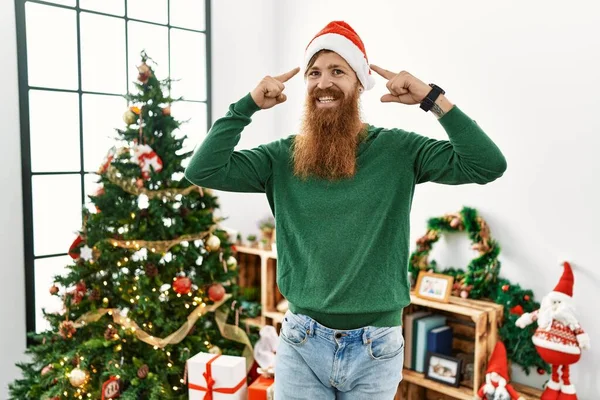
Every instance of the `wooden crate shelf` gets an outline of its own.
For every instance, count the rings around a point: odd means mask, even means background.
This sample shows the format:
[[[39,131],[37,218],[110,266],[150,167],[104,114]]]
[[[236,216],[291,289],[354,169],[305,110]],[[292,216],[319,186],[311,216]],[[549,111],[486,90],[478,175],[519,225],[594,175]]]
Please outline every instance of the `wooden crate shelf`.
[[[415,309],[427,308],[455,319],[467,321],[471,324],[470,332],[473,332],[473,337],[475,352],[473,380],[458,387],[454,387],[430,380],[420,373],[404,368],[403,373],[404,378],[395,399],[422,400],[472,400],[484,379],[488,359],[492,352],[498,338],[498,327],[503,317],[503,306],[495,303],[451,296],[449,303],[441,303],[420,298],[411,293],[411,304],[404,312],[410,312]],[[285,313],[276,311],[276,305],[283,298],[276,285],[277,267],[277,252],[241,246],[236,246],[240,277],[239,285],[260,285],[261,316],[246,321],[250,325],[259,326],[272,325],[279,329]],[[513,384],[516,390],[527,400],[539,399],[541,391],[523,385]]]
[[[283,314],[276,310],[277,305],[283,298],[277,287],[276,280],[276,266],[277,254],[273,251],[259,249],[243,246],[236,246],[237,256],[240,265],[239,270],[241,278],[238,282],[240,286],[244,286],[249,282],[256,282],[259,277],[261,312],[261,316],[257,318],[260,322],[256,326],[274,325],[277,329],[283,318]],[[241,260],[249,256],[256,259],[249,265]],[[249,266],[251,270],[249,273],[245,271]]]
[[[442,384],[425,378],[424,374],[419,373],[415,371],[404,369],[403,372],[403,380],[408,383],[416,385],[423,388],[430,389],[436,392],[442,393],[452,398],[462,400],[472,400],[474,396],[473,389],[464,386],[454,387]],[[409,385],[409,393],[407,398],[411,400],[413,399],[421,399],[421,397],[417,397],[411,396],[411,390]],[[399,399],[403,399],[402,395]]]

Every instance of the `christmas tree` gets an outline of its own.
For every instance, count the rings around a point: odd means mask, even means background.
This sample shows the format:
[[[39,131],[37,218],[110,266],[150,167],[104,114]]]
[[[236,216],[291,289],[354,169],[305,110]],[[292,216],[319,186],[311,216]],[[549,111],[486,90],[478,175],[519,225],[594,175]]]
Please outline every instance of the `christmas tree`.
[[[19,364],[24,376],[10,385],[10,396],[15,399],[58,399],[63,398],[96,399],[118,397],[122,399],[187,399],[185,360],[199,352],[245,356],[251,364],[252,343],[258,338],[237,327],[243,300],[235,283],[237,263],[227,233],[218,228],[213,212],[218,206],[217,199],[209,190],[191,185],[183,176],[183,162],[191,153],[182,151],[185,138],[175,135],[180,123],[171,116],[171,104],[179,100],[164,94],[170,87],[170,79],[159,81],[154,75],[150,59],[143,52],[135,94],[125,96],[131,106],[124,114],[126,128],[118,130],[120,142],[118,148],[112,148],[98,173],[101,189],[90,198],[96,210],[83,209],[83,226],[68,252],[75,261],[64,276],[58,276],[49,291],[63,302],[63,312],[45,315],[53,328],[40,334],[30,334],[35,344],[29,347],[30,362]]]

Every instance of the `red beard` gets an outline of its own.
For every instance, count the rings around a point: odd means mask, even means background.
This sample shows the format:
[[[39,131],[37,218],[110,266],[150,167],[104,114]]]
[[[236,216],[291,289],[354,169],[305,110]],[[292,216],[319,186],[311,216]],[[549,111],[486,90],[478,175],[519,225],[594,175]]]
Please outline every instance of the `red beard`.
[[[302,134],[295,137],[293,150],[294,172],[296,176],[305,179],[311,176],[331,180],[335,180],[353,177],[356,172],[356,152],[358,145],[367,133],[360,119],[358,103],[358,90],[354,90],[351,96],[345,97],[343,92],[335,88],[321,89],[317,88],[307,96],[305,104],[305,113],[302,125]],[[317,108],[317,97],[331,96],[340,101],[339,106],[332,108]]]

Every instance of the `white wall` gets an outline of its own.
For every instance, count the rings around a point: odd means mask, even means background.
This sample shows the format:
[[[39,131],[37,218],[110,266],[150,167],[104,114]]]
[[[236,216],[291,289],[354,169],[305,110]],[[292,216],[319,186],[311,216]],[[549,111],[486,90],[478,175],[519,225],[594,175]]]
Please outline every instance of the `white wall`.
[[[3,81],[0,99],[0,120],[2,124],[1,138],[4,155],[0,164],[0,171],[2,190],[0,198],[0,224],[2,231],[0,243],[0,252],[2,259],[0,266],[0,281],[2,285],[0,292],[0,317],[3,327],[0,331],[0,398],[4,399],[8,397],[7,384],[20,375],[14,363],[24,358],[23,353],[26,345],[25,316],[23,237],[20,137],[18,90],[14,1],[0,1],[0,60],[0,75]]]
[[[238,100],[252,90],[265,75],[276,73],[277,59],[273,55],[276,44],[275,38],[278,33],[274,28],[277,24],[275,12],[275,0],[264,0],[249,2],[230,0],[212,1],[212,111],[213,121],[225,115],[230,104]],[[229,219],[223,222],[223,226],[232,228],[242,233],[245,239],[248,234],[258,232],[258,221],[272,215],[265,196],[260,194],[216,192],[220,200],[222,214]],[[280,138],[273,113],[265,112],[255,114],[252,124],[244,131],[238,148],[251,148]]]
[[[425,232],[427,218],[462,209],[463,204],[477,208],[490,225],[494,236],[502,246],[503,275],[527,288],[533,289],[538,299],[554,287],[561,273],[557,262],[565,258],[573,262],[576,282],[574,297],[581,322],[592,338],[593,347],[573,369],[573,379],[581,398],[595,398],[600,389],[600,373],[593,360],[600,360],[600,321],[595,316],[594,304],[599,302],[600,274],[594,247],[600,215],[600,197],[597,184],[600,167],[593,161],[600,146],[600,123],[596,115],[600,105],[600,6],[593,0],[563,3],[538,0],[526,2],[514,0],[490,3],[473,0],[458,2],[435,0],[425,2],[318,0],[266,2],[251,7],[242,2],[214,1],[213,38],[214,117],[221,116],[227,105],[252,88],[264,74],[284,72],[300,64],[307,42],[328,22],[335,19],[346,19],[358,32],[365,43],[370,61],[391,70],[407,70],[426,82],[436,82],[447,90],[447,96],[477,121],[502,149],[508,159],[508,170],[503,178],[487,186],[470,185],[458,187],[431,184],[421,185],[416,192],[411,220],[413,241]],[[384,82],[379,79],[376,88],[362,97],[365,120],[376,125],[413,130],[432,137],[446,138],[435,118],[414,107],[378,103],[385,90]],[[298,128],[304,97],[304,82],[297,76],[287,84],[288,101],[285,105],[258,115],[244,136],[243,145],[254,145],[292,134]],[[245,231],[253,229],[267,202],[252,195],[222,195],[223,213],[231,217],[227,225]],[[455,257],[456,247],[443,242],[436,247],[434,255],[442,265],[447,259],[465,264],[474,254],[461,249]],[[469,246],[466,240],[457,240],[460,245]],[[259,211],[248,211],[256,205]]]

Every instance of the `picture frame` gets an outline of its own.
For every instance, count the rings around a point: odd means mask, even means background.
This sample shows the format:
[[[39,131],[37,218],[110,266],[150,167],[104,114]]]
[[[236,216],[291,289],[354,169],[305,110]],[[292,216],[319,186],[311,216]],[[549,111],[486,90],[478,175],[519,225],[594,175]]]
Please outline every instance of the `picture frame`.
[[[463,360],[458,358],[453,357],[437,353],[427,352],[425,364],[425,378],[444,384],[455,387],[459,387],[461,380],[462,364]]]
[[[452,291],[454,281],[454,277],[447,275],[439,274],[423,271],[421,271],[418,276],[416,285],[415,286],[415,295],[421,298],[446,303],[448,303],[450,295]]]

